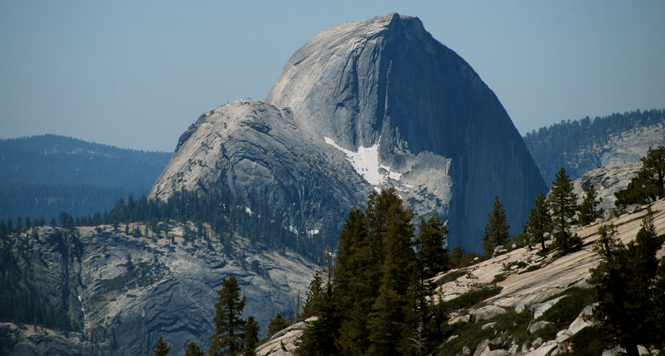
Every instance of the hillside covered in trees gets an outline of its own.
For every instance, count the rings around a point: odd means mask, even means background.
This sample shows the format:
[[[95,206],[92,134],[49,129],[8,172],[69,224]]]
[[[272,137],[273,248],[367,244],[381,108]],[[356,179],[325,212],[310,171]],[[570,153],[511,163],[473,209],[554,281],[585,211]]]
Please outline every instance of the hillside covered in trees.
[[[169,161],[170,153],[160,152],[148,152],[114,147],[56,135],[43,135],[30,137],[0,140],[0,202],[0,219],[30,216],[35,217],[43,216],[48,220],[64,211],[77,216],[92,214],[97,211],[110,210],[118,199],[131,195],[138,196],[147,194],[164,167]]]
[[[647,148],[665,144],[665,109],[654,109],[643,111],[638,110],[621,114],[617,113],[608,116],[591,119],[587,117],[573,121],[569,120],[527,133],[524,137],[524,141],[546,182],[551,182],[558,170],[562,167],[568,172],[573,180],[578,178],[589,170],[602,166],[637,161],[646,154]]]

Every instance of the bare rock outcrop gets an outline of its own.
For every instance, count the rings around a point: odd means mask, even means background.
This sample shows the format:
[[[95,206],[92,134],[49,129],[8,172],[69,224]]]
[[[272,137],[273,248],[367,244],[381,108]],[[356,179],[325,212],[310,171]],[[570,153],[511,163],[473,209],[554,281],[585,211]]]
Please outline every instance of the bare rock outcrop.
[[[599,201],[598,209],[602,209],[608,211],[615,207],[616,198],[614,193],[626,188],[632,178],[636,176],[643,164],[639,161],[635,162],[600,167],[592,170],[586,173],[574,181],[574,193],[577,194],[580,204],[585,195],[584,191],[592,184],[597,193],[597,201]]]

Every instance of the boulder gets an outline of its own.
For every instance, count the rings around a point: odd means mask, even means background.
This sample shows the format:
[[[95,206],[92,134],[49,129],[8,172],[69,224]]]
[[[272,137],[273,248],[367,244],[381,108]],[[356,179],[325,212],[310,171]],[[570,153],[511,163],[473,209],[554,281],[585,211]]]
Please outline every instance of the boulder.
[[[481,356],[485,355],[491,351],[490,346],[489,347],[490,340],[488,339],[484,339],[477,345],[475,350],[473,356]]]
[[[493,305],[487,305],[473,312],[472,316],[473,315],[475,322],[491,319],[499,315],[506,313],[505,309],[501,307]]]
[[[552,324],[551,322],[545,321],[536,321],[530,323],[527,329],[528,333],[531,334],[535,333],[536,331],[546,327]]]
[[[554,341],[547,341],[549,342],[543,343],[534,350],[526,354],[526,356],[546,356],[551,355],[552,352],[556,349],[557,349],[558,344]]]
[[[572,335],[589,326],[593,325],[593,322],[589,320],[585,320],[585,318],[592,314],[593,309],[593,305],[589,305],[584,308],[580,314],[570,325],[568,329]]]

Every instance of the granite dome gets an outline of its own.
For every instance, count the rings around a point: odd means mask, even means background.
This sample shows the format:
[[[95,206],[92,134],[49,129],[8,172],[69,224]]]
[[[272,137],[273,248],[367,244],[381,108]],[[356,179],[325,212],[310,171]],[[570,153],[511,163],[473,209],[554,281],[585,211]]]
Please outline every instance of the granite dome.
[[[518,132],[498,99],[464,59],[429,35],[419,19],[392,13],[362,22],[353,22],[337,25],[314,37],[297,50],[287,63],[281,75],[264,100],[251,105],[287,111],[290,115],[270,118],[263,113],[271,110],[255,110],[252,116],[265,124],[259,131],[277,142],[289,142],[317,158],[299,166],[297,175],[280,173],[277,167],[304,159],[296,154],[276,155],[267,166],[259,149],[256,156],[246,155],[243,184],[261,191],[267,200],[284,212],[285,221],[299,221],[309,230],[338,231],[346,215],[340,212],[354,205],[363,205],[368,190],[395,186],[406,202],[420,215],[443,215],[452,231],[448,243],[461,245],[468,250],[481,251],[480,235],[495,195],[499,195],[508,215],[510,225],[517,231],[537,194],[547,189]],[[220,178],[232,187],[228,172],[235,169],[228,151],[213,158],[220,168],[209,170],[202,176],[182,164],[176,169],[170,166],[176,162],[196,162],[202,158],[181,147],[209,145],[207,141],[196,138],[195,131],[212,123],[203,117],[183,136],[170,164],[153,189],[152,196],[167,197],[172,186],[199,189],[193,182],[218,182]],[[283,193],[309,183],[296,176],[325,183],[330,191],[314,196],[296,195]],[[293,126],[286,137],[271,128],[282,126],[285,119]],[[249,140],[251,146],[271,145],[270,140]],[[220,120],[214,131],[229,130]],[[316,209],[297,210],[293,206],[316,206]],[[336,223],[325,217],[335,216]],[[227,110],[224,106],[214,112]],[[282,199],[290,195],[294,200]]]

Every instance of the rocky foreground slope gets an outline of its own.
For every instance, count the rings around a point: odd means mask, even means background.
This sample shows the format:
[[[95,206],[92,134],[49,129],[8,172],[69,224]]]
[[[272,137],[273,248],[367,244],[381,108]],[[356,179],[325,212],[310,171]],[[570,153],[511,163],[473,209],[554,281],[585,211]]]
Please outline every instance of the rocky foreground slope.
[[[600,225],[608,222],[599,222],[576,230],[584,242],[583,249],[556,259],[553,254],[540,256],[537,249],[519,248],[466,268],[446,272],[434,278],[439,286],[437,290],[445,303],[462,295],[499,286],[501,291],[472,306],[451,312],[449,322],[453,327],[440,348],[442,354],[451,355],[496,356],[520,355],[531,356],[547,356],[575,350],[576,344],[582,342],[574,336],[581,333],[593,323],[583,318],[591,312],[592,305],[578,303],[590,293],[587,280],[590,276],[589,269],[598,265],[599,258],[592,245],[597,238],[597,230]],[[257,350],[259,355],[292,355],[307,323],[302,321],[276,335]],[[619,238],[625,243],[634,239],[641,225],[641,220],[645,212],[641,210],[611,220],[617,228]],[[665,234],[665,201],[658,201],[652,208],[657,234]],[[658,254],[659,259],[665,255],[665,249],[661,248]],[[648,354],[652,351],[641,347],[642,353]]]
[[[182,136],[170,162],[154,186],[150,197],[165,199],[180,189],[196,190],[204,195],[208,189],[220,184],[230,187],[236,194],[260,196],[283,215],[286,226],[302,231],[327,233],[334,241],[350,207],[363,205],[370,190],[396,186],[402,199],[421,216],[442,215],[450,228],[449,244],[462,246],[467,250],[482,251],[480,234],[496,195],[500,196],[511,226],[517,232],[538,193],[547,189],[523,141],[498,99],[464,60],[429,34],[418,18],[389,14],[362,22],[344,23],[326,30],[305,43],[288,61],[280,77],[263,102],[246,99],[233,102],[202,115]]]
[[[185,345],[193,340],[206,349],[213,327],[214,306],[222,278],[234,274],[247,298],[246,315],[254,315],[265,331],[269,318],[279,312],[289,315],[294,311],[298,293],[304,294],[316,266],[291,252],[279,253],[252,248],[239,237],[230,249],[218,243],[199,238],[183,240],[184,225],[169,226],[168,237],[135,237],[125,233],[123,224],[116,229],[111,226],[78,229],[72,232],[58,228],[44,227],[13,235],[1,242],[0,251],[5,262],[10,261],[13,266],[3,266],[1,278],[3,287],[0,297],[22,295],[48,310],[62,311],[60,318],[69,318],[73,331],[69,332],[30,325],[23,326],[12,323],[0,323],[0,355],[148,355],[161,335],[173,346],[173,354],[183,354]],[[146,225],[132,224],[128,231],[148,231]],[[15,298],[2,308],[21,308],[20,301]]]

